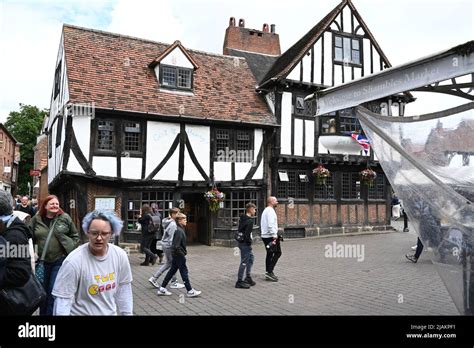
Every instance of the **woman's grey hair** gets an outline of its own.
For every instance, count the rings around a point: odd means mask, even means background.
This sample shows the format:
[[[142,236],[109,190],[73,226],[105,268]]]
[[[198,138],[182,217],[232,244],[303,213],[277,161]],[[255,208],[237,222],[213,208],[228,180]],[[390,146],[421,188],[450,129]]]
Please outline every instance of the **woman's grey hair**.
[[[84,218],[82,224],[83,231],[88,234],[89,227],[93,220],[98,219],[109,222],[111,226],[114,236],[119,236],[123,226],[123,221],[116,216],[114,212],[103,210],[95,210],[88,213]]]
[[[12,195],[8,192],[2,189],[0,189],[0,216],[3,216],[12,214],[13,210],[13,199]]]

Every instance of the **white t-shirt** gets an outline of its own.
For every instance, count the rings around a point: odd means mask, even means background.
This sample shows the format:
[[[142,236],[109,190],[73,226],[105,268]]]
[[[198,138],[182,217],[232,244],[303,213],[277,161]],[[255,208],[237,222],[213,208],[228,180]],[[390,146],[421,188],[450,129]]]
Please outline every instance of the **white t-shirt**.
[[[77,248],[66,257],[58,273],[52,293],[52,296],[73,299],[70,315],[117,315],[117,308],[115,298],[118,287],[132,282],[132,275],[129,261],[126,252],[113,244],[109,244],[109,248],[107,254],[102,257],[96,257],[90,251],[87,243]]]

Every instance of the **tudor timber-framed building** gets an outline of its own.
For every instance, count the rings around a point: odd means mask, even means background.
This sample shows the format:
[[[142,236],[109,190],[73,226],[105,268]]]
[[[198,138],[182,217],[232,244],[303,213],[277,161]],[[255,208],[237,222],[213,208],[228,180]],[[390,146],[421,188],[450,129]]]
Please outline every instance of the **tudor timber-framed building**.
[[[281,55],[278,35],[274,26],[263,25],[263,30],[246,29],[244,21],[231,18],[224,42],[224,56],[187,49],[178,40],[171,45],[67,25],[63,29],[58,55],[49,117],[45,122],[48,138],[48,182],[50,191],[57,194],[78,225],[84,215],[99,205],[116,211],[125,222],[124,241],[135,241],[141,235],[133,230],[141,204],[156,202],[165,216],[172,205],[180,205],[189,216],[187,231],[189,241],[207,244],[232,245],[232,232],[248,201],[257,202],[259,212],[263,210],[265,198],[272,193],[282,202],[277,209],[280,227],[286,230],[288,236],[320,235],[374,227],[385,228],[389,225],[390,189],[372,152],[365,156],[359,145],[342,132],[361,132],[360,126],[352,110],[343,110],[315,119],[311,110],[312,105],[303,101],[307,95],[390,67],[390,63],[352,3],[344,0],[286,52]],[[396,113],[403,115],[403,104],[413,99],[408,93],[370,102],[372,111],[392,113],[392,105],[398,105]],[[214,185],[226,194],[226,202],[217,214],[210,214],[202,194]],[[375,188],[369,189],[359,184],[358,173],[368,162],[379,174]],[[316,186],[310,171],[319,163],[323,163],[333,174],[325,186]],[[225,150],[243,151],[251,156],[236,160],[217,156]]]

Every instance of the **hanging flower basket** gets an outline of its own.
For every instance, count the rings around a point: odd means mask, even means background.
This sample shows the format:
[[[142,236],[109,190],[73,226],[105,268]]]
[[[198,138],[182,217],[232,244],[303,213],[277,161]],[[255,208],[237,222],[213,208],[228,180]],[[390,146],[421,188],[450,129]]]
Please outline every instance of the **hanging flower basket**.
[[[366,168],[359,173],[360,177],[361,180],[363,184],[369,187],[372,187],[374,183],[377,176],[376,172],[369,168]]]
[[[316,184],[321,185],[325,185],[326,183],[327,178],[330,177],[331,174],[329,170],[324,167],[323,165],[318,165],[318,167],[312,170],[315,177]]]
[[[223,203],[225,199],[225,195],[224,193],[219,191],[216,187],[211,190],[206,192],[204,195],[209,204],[209,209],[211,212],[215,212],[219,210],[220,204],[222,201]]]

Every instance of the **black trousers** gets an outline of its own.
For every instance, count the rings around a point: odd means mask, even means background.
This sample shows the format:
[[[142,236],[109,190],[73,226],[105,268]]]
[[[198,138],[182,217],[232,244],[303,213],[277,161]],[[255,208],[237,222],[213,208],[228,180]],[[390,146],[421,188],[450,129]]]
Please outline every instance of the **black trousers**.
[[[417,246],[416,251],[414,255],[415,258],[418,259],[422,252],[424,247],[421,240],[420,239],[419,237],[417,240]]]
[[[276,247],[272,250],[271,250],[266,246],[273,241],[273,238],[262,238],[262,240],[264,244],[266,252],[267,252],[266,257],[265,263],[266,267],[266,272],[268,273],[272,273],[276,264],[277,264],[278,260],[282,254],[281,250],[280,241],[277,241]]]

